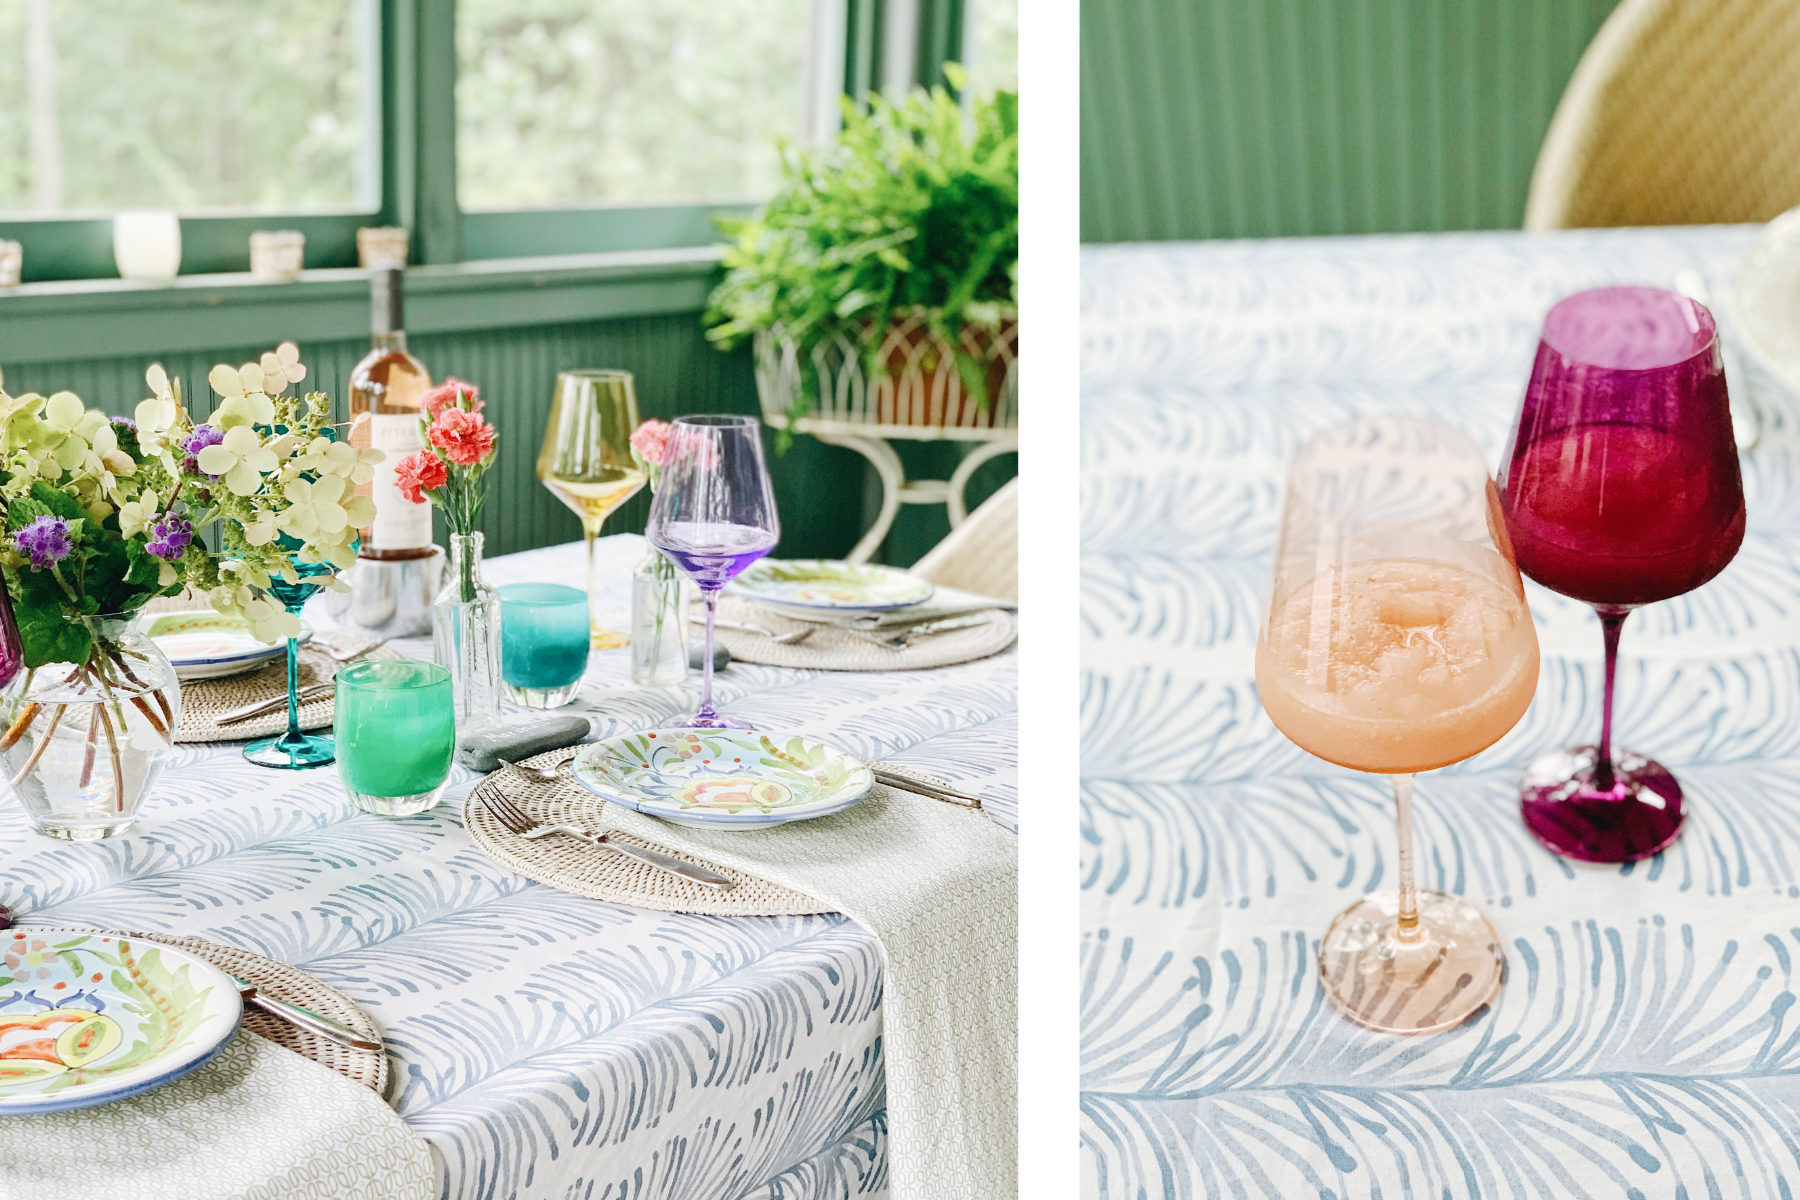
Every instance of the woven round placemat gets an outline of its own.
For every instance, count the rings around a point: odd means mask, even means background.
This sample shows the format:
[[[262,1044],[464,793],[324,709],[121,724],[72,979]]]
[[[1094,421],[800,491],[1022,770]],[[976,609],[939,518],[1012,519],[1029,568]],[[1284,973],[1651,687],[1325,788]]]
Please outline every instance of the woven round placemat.
[[[780,635],[812,627],[812,632],[802,641],[782,645],[761,634],[723,628],[715,629],[716,642],[725,646],[734,660],[784,667],[867,672],[923,669],[957,664],[986,657],[1009,648],[1017,639],[1017,625],[1010,613],[1000,609],[987,610],[984,623],[922,637],[902,650],[889,649],[842,627],[796,619],[734,596],[721,596],[718,615],[723,619],[758,625]]]
[[[632,907],[659,911],[731,916],[801,915],[836,911],[820,901],[757,878],[612,829],[607,819],[608,805],[566,776],[553,784],[533,783],[501,769],[470,790],[464,806],[464,823],[476,845],[490,857],[521,874],[562,891]],[[559,835],[530,841],[507,830],[481,800],[491,789],[504,788],[506,796],[530,817],[595,832],[607,832],[622,841],[702,864],[733,879],[737,886],[722,893],[616,853]],[[527,765],[550,768],[570,759],[566,748],[521,760]]]
[[[264,715],[225,726],[216,725],[212,718],[224,712],[287,694],[286,661],[284,656],[257,670],[223,678],[184,682],[182,686],[182,709],[175,741],[190,743],[248,740],[283,732],[288,725],[285,705]],[[299,688],[330,681],[344,665],[321,650],[303,646],[299,656]],[[334,698],[329,693],[299,706],[300,728],[308,730],[331,726],[334,716]],[[395,659],[403,656],[390,647],[380,647],[361,657],[369,659]]]
[[[304,1007],[350,1026],[378,1043],[383,1037],[375,1023],[354,1001],[297,968],[247,951],[195,938],[160,933],[102,930],[94,926],[59,926],[91,929],[108,936],[138,939],[182,949],[250,983],[271,997]],[[245,1003],[242,1027],[335,1071],[380,1095],[385,1089],[389,1070],[385,1052],[356,1049],[322,1038]]]

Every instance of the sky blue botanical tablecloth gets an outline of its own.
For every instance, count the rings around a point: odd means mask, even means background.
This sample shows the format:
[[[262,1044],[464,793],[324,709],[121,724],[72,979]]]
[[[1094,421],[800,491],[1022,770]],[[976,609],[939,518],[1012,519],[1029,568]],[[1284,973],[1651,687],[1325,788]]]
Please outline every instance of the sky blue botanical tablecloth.
[[[1362,892],[1393,885],[1393,802],[1384,781],[1329,766],[1289,744],[1260,711],[1251,671],[1290,452],[1314,431],[1375,410],[1429,414],[1470,431],[1497,465],[1547,308],[1566,293],[1615,281],[1670,286],[1678,269],[1697,268],[1731,339],[1730,281],[1758,230],[1736,227],[1389,237],[1088,248],[1083,254],[1082,1158],[1087,1197],[1795,1197],[1800,1187],[1800,637],[1800,405],[1745,356],[1767,433],[1744,463],[1750,529],[1737,561],[1704,589],[1635,613],[1624,628],[1616,735],[1677,771],[1690,805],[1686,832],[1663,856],[1619,868],[1567,863],[1538,846],[1520,826],[1515,798],[1522,765],[1544,748],[1593,742],[1599,729],[1600,629],[1590,610],[1526,582],[1545,657],[1535,704],[1512,734],[1473,760],[1419,778],[1417,834],[1422,883],[1480,903],[1501,933],[1510,968],[1497,1004],[1451,1033],[1420,1039],[1371,1034],[1342,1019],[1321,996],[1312,957],[1328,920]]]
[[[723,918],[638,911],[565,894],[516,876],[477,851],[461,825],[461,801],[474,775],[459,767],[446,802],[416,819],[386,820],[354,812],[332,768],[288,774],[248,765],[237,746],[182,746],[128,837],[76,846],[37,836],[14,800],[0,800],[0,901],[35,925],[62,920],[207,937],[297,965],[357,1000],[384,1028],[392,1058],[391,1102],[440,1157],[444,1197],[581,1197],[585,1200],[806,1200],[886,1195],[880,949],[871,934],[840,916]],[[733,665],[716,683],[720,706],[766,727],[815,734],[860,755],[913,765],[981,791],[995,820],[1015,826],[1016,659],[1011,652],[964,666],[875,676]],[[695,705],[698,681],[684,691],[631,688],[626,651],[594,655],[582,703],[601,737],[628,731]],[[582,548],[571,544],[490,561],[488,581],[583,581]],[[601,539],[603,614],[625,627],[631,568],[645,551],[638,536]]]

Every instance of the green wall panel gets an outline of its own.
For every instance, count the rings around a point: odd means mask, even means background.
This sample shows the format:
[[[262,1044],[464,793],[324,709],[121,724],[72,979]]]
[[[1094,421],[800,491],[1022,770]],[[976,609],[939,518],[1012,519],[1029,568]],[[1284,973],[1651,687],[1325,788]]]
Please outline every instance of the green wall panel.
[[[1614,0],[1084,0],[1082,7],[1082,238],[1091,242],[1306,235],[1517,227],[1522,223],[1530,174],[1551,114],[1582,52],[1614,5]]]
[[[557,371],[581,367],[623,368],[635,374],[643,416],[665,418],[696,411],[759,413],[748,350],[722,355],[704,339],[694,313],[414,336],[410,346],[439,380],[448,373],[480,385],[488,414],[500,432],[502,450],[481,521],[489,552],[496,555],[580,538],[576,518],[536,482],[534,467]],[[779,553],[789,557],[840,556],[850,549],[879,508],[879,482],[860,455],[801,436],[785,456],[770,459],[784,528]],[[214,363],[249,361],[268,345],[228,345],[199,352],[27,363],[6,369],[5,384],[9,392],[70,390],[113,413],[128,413],[145,394],[142,370],[156,356],[192,396]],[[365,339],[302,342],[310,386],[324,387],[342,405],[350,370],[368,347]],[[880,559],[900,564],[913,562],[949,530],[942,507],[904,507]],[[938,444],[900,449],[912,469],[946,478],[962,448]],[[971,508],[1017,472],[1014,456],[1004,456],[980,469],[968,493]],[[607,531],[642,531],[650,500],[645,491],[610,516]]]

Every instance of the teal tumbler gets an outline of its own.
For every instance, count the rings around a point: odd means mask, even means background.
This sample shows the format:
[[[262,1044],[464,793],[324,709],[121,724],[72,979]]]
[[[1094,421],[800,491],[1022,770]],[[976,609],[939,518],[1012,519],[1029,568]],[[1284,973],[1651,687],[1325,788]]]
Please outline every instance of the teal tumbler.
[[[528,708],[555,708],[570,702],[579,691],[587,665],[590,642],[587,595],[576,588],[552,584],[528,583],[500,586],[502,629],[502,678],[509,701]]]

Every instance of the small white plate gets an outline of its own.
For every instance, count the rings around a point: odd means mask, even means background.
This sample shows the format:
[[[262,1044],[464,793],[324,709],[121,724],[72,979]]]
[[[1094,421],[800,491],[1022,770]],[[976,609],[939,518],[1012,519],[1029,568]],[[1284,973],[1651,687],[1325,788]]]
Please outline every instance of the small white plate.
[[[929,601],[935,590],[930,582],[894,568],[829,560],[762,560],[753,564],[728,585],[729,591],[760,603],[807,614],[893,611]]]
[[[191,953],[153,942],[82,931],[21,927],[0,931],[0,1054],[0,1116],[44,1113],[108,1103],[149,1091],[197,1069],[223,1048],[239,1028],[243,1004],[237,988],[221,970]]]
[[[247,672],[286,655],[285,639],[270,646],[255,639],[245,618],[205,610],[161,613],[151,618],[143,630],[174,665],[178,679],[185,681],[218,678]],[[302,619],[298,641],[304,646],[314,635],[309,625]]]
[[[571,774],[584,788],[613,803],[681,825],[727,829],[758,828],[827,815],[853,807],[867,796],[874,783],[873,773],[862,761],[807,737],[748,730],[661,729],[617,737],[585,746],[573,761]]]

